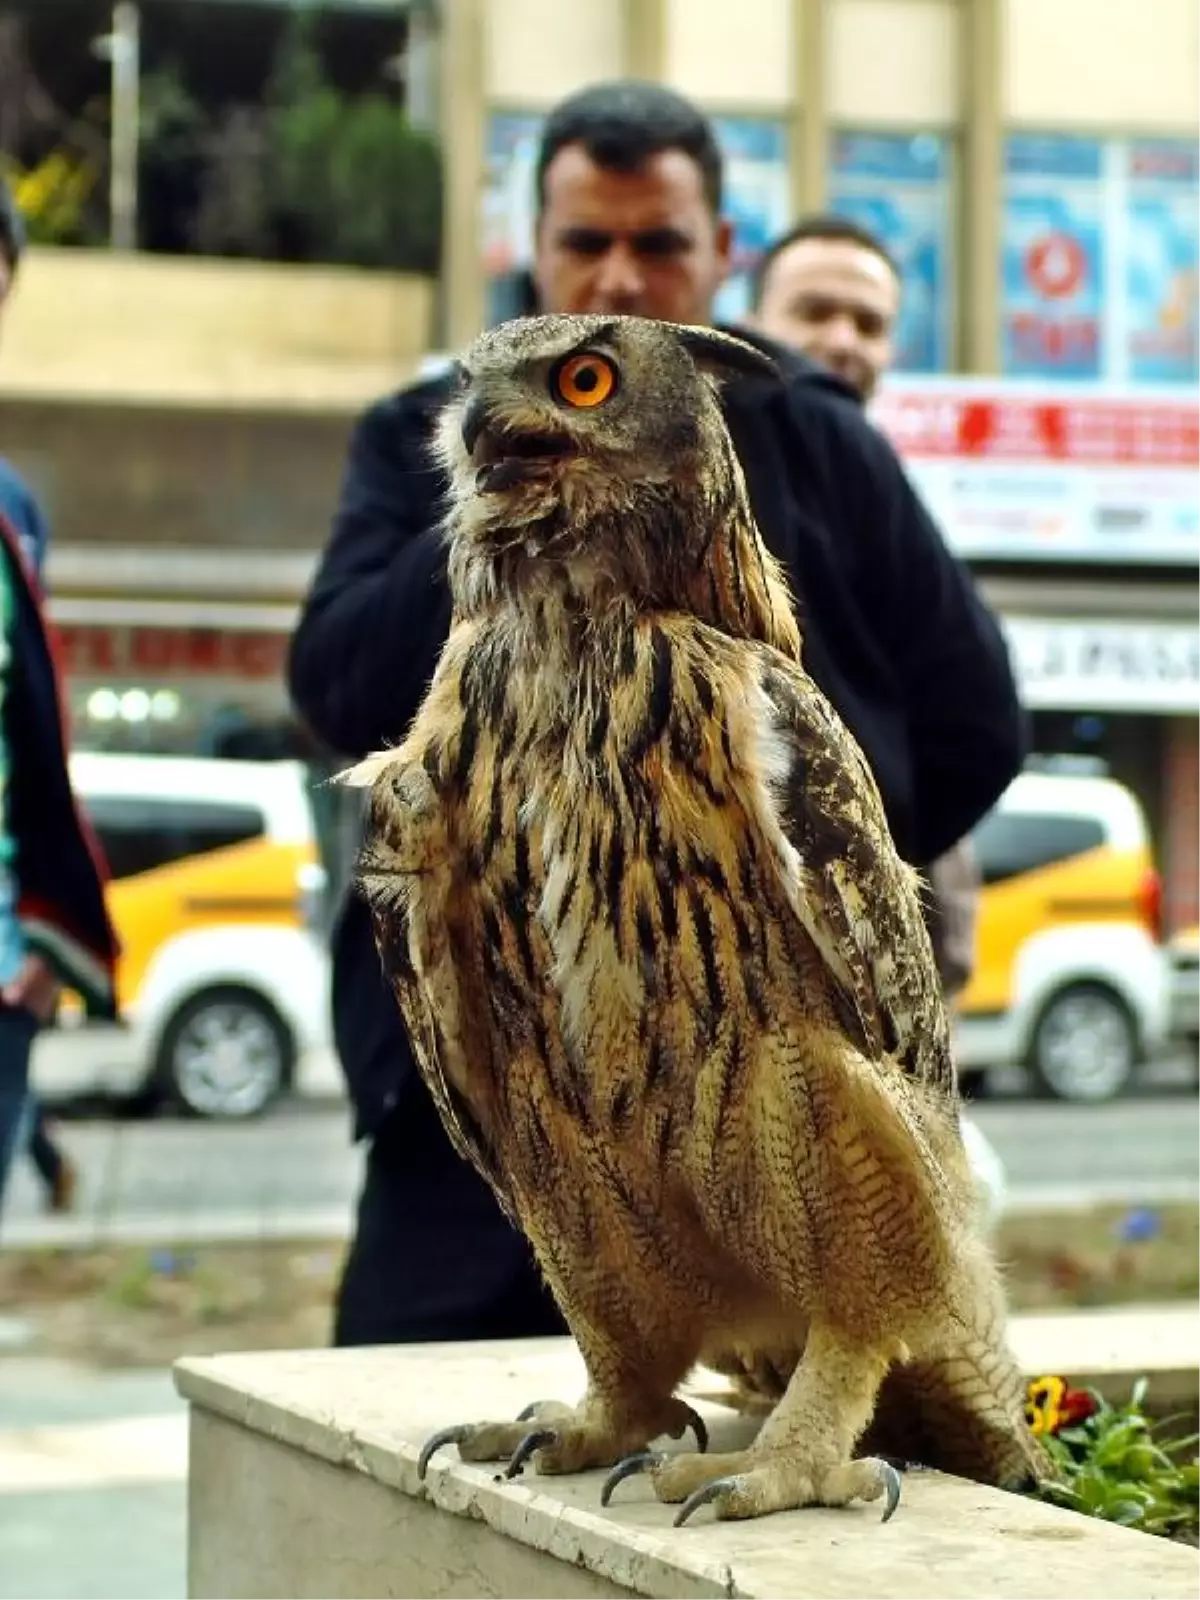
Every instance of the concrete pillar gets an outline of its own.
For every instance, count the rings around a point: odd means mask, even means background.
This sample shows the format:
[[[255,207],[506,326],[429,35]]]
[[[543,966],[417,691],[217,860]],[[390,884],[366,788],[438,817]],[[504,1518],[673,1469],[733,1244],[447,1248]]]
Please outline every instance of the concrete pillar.
[[[823,209],[826,202],[829,149],[828,109],[828,0],[793,0],[792,51],[792,98],[790,152],[790,182],[793,215]]]
[[[483,327],[485,303],[482,263],[481,214],[486,128],[487,90],[485,79],[485,0],[453,0],[442,7],[443,35],[441,55],[443,124],[443,339],[448,350],[457,351]]]
[[[1003,95],[1004,0],[960,0],[962,11],[960,34],[962,54],[962,158],[959,184],[961,259],[959,279],[960,365],[967,373],[995,373],[999,367],[1002,227]]]
[[[624,72],[629,77],[645,81],[662,82],[666,76],[667,27],[666,0],[621,0],[624,10]]]

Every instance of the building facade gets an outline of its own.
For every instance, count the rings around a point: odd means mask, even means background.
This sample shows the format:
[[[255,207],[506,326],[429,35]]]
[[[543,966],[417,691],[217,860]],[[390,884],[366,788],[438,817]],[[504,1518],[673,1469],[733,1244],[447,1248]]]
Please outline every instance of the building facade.
[[[286,722],[281,673],[288,629],[327,527],[353,416],[385,388],[411,377],[423,347],[454,348],[513,307],[532,232],[531,156],[542,116],[565,92],[600,78],[629,74],[674,84],[712,112],[728,160],[727,200],[739,254],[718,311],[736,321],[754,254],[800,212],[826,206],[857,216],[883,234],[905,274],[899,368],[879,414],[1006,626],[1042,753],[1099,761],[1144,798],[1166,873],[1168,920],[1176,927],[1196,919],[1200,519],[1197,515],[1197,214],[1200,209],[1200,0],[570,0],[441,0],[422,48],[426,90],[435,80],[445,159],[445,264],[434,324],[410,285],[382,289],[346,275],[277,276],[231,342],[208,320],[162,314],[156,355],[99,341],[88,380],[77,365],[98,331],[115,329],[115,303],[74,334],[62,308],[82,303],[73,291],[43,289],[55,368],[29,331],[38,262],[31,261],[0,350],[2,445],[47,496],[55,530],[51,602],[62,628],[78,736],[85,741],[218,748],[230,727]],[[948,459],[895,416],[902,402],[963,432]],[[265,307],[295,305],[272,355],[253,352]],[[1008,442],[985,451],[972,419],[984,414]],[[242,348],[237,368],[213,369],[211,352]],[[147,278],[138,295],[145,325],[156,293]],[[171,344],[189,324],[197,330],[187,349]],[[192,283],[188,304],[216,304]]]

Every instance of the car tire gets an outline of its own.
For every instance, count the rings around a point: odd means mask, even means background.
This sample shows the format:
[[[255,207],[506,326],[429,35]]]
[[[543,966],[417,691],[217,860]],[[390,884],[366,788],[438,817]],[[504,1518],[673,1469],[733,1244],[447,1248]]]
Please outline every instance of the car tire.
[[[256,991],[225,985],[196,993],[176,1012],[163,1032],[156,1060],[155,1079],[177,1109],[190,1116],[229,1121],[252,1119],[266,1111],[289,1085],[295,1061],[295,1045],[289,1031],[272,1004]]]
[[[1114,989],[1100,982],[1079,982],[1061,988],[1044,1003],[1033,1029],[1025,1064],[1038,1097],[1077,1103],[1102,1103],[1116,1098],[1128,1089],[1137,1072],[1141,1057],[1137,1026],[1128,1005]]]

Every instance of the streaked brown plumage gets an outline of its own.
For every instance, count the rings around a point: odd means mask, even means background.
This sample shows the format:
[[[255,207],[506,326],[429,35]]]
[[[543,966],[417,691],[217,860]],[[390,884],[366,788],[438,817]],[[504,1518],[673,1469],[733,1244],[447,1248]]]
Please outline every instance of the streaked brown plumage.
[[[438,436],[453,487],[447,525],[455,620],[426,699],[406,739],[346,775],[372,790],[359,882],[372,908],[382,960],[449,1133],[526,1233],[585,1356],[591,1387],[577,1410],[541,1419],[540,1471],[610,1464],[689,1421],[674,1391],[696,1362],[757,1375],[760,1392],[787,1385],[750,1450],[732,1459],[680,1453],[644,1463],[662,1500],[712,1499],[720,1516],[895,1493],[894,1473],[854,1449],[872,1426],[871,1445],[1000,1483],[1046,1467],[1022,1419],[1022,1381],[1004,1343],[1004,1295],[982,1234],[959,1128],[948,1028],[914,874],[898,859],[865,757],[803,667],[796,617],[781,571],[758,538],[715,388],[730,373],[774,381],[765,357],[715,333],[629,319],[548,317],[504,325],[475,341]],[[476,1461],[508,1455],[530,1427],[509,1421],[455,1431],[461,1454]]]

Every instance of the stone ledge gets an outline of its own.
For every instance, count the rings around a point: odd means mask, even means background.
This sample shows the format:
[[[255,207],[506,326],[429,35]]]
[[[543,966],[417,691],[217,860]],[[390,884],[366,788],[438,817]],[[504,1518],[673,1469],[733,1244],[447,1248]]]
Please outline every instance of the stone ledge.
[[[193,1595],[581,1595],[889,1597],[1085,1595],[1094,1600],[1195,1596],[1200,1570],[1196,1552],[1047,1505],[932,1473],[908,1473],[900,1511],[885,1528],[876,1507],[814,1508],[738,1525],[704,1520],[677,1532],[643,1481],[623,1484],[607,1511],[598,1505],[602,1473],[497,1483],[494,1468],[463,1465],[450,1448],[435,1457],[424,1485],[416,1477],[417,1452],[429,1433],[451,1421],[516,1414],[530,1399],[578,1396],[583,1365],[569,1340],[542,1340],[479,1345],[243,1354],[180,1361],[175,1378],[193,1413],[189,1497],[189,1593]],[[688,1392],[709,1423],[715,1448],[736,1448],[756,1425],[721,1405],[722,1381],[714,1377]],[[1171,1324],[1177,1356],[1186,1320],[1161,1309],[1151,1320],[1157,1340]],[[1017,1324],[1015,1340],[1025,1359],[1034,1329]],[[1098,1351],[1104,1316],[1089,1318]],[[1062,1362],[1037,1360],[1036,1370],[1061,1370]],[[1190,1310],[1191,1350],[1195,1350],[1196,1312]],[[1077,1382],[1079,1359],[1064,1364]]]
[[[1127,1398],[1130,1387],[1140,1376],[1149,1379],[1148,1403],[1157,1414],[1195,1406],[1200,1392],[1200,1305],[1175,1302],[1081,1309],[1065,1313],[1024,1313],[1010,1318],[1010,1340],[1017,1359],[1028,1376],[1058,1374],[1069,1378],[1074,1388],[1096,1387],[1114,1404]]]

